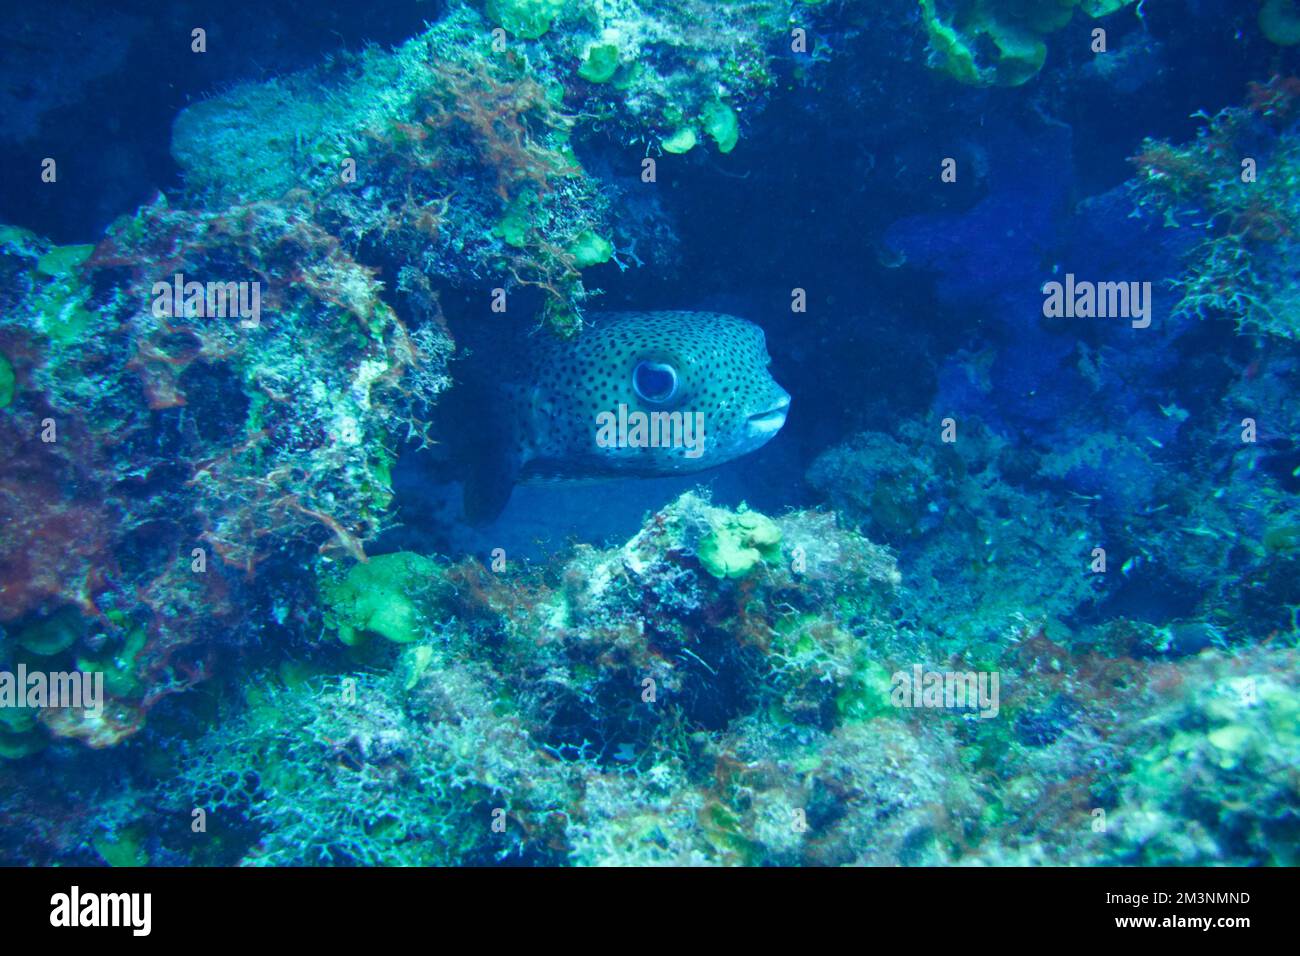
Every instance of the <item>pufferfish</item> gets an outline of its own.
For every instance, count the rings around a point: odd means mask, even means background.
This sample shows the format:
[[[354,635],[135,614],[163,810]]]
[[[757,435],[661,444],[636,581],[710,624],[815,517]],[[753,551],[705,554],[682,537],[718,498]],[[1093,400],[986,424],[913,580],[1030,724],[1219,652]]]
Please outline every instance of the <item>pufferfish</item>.
[[[491,369],[480,370],[471,387],[474,424],[462,438],[460,453],[468,472],[464,486],[464,515],[474,525],[492,520],[504,509],[516,484],[523,481],[662,476],[696,472],[726,463],[766,445],[784,425],[791,397],[771,376],[764,332],[755,324],[734,316],[711,312],[663,311],[594,314],[579,335],[568,340],[539,336],[493,357]]]

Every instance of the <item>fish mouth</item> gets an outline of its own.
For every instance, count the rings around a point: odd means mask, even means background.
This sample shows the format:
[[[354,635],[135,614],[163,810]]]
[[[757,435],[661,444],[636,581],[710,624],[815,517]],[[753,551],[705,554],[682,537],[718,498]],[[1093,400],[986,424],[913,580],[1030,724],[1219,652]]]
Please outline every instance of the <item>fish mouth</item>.
[[[778,404],[767,410],[748,417],[747,424],[750,430],[761,433],[768,433],[777,431],[784,425],[786,418],[790,401],[787,395]]]

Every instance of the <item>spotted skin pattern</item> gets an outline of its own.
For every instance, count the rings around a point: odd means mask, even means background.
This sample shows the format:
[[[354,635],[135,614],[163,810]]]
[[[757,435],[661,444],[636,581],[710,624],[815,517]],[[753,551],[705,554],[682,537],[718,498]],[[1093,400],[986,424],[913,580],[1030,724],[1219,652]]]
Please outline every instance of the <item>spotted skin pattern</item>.
[[[480,525],[500,515],[518,481],[665,476],[699,471],[728,462],[766,444],[783,427],[790,398],[769,374],[764,331],[746,320],[719,313],[673,311],[595,314],[575,339],[563,340],[540,336],[496,355],[496,363],[473,392],[482,399],[473,408],[474,427],[465,435],[465,518]],[[600,414],[618,415],[622,404],[628,414],[675,413],[695,429],[685,440],[663,445],[600,442]],[[666,400],[648,401],[633,385],[637,369],[644,362],[671,371],[676,387]]]
[[[720,465],[759,448],[774,436],[783,423],[790,397],[768,373],[769,358],[762,329],[746,320],[719,313],[673,311],[599,314],[591,317],[592,325],[570,341],[549,340],[527,352],[518,381],[505,384],[510,397],[513,452],[521,477],[658,476],[696,471]],[[688,447],[602,447],[597,440],[597,416],[604,411],[617,415],[621,403],[630,412],[679,412],[704,425],[703,453],[693,458]],[[634,371],[642,361],[670,367],[676,373],[677,391],[667,402],[646,402],[633,385]]]

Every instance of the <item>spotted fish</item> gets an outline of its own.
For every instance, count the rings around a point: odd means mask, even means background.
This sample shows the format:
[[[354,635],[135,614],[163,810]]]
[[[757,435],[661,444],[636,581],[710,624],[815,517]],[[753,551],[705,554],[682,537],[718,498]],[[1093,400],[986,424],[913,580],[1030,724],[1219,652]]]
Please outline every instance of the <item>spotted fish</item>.
[[[590,325],[572,340],[539,337],[497,363],[478,387],[477,423],[468,443],[469,472],[464,497],[466,517],[475,524],[493,519],[504,508],[516,483],[534,478],[652,477],[694,472],[720,465],[757,449],[773,438],[785,422],[790,397],[767,372],[770,361],[762,329],[744,319],[720,313],[667,311],[589,315]]]

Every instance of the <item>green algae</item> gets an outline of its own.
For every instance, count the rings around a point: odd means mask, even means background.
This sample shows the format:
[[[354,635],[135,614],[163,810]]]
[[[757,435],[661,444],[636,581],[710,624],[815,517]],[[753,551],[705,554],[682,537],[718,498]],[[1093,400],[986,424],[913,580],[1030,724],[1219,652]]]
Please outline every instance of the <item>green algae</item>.
[[[37,270],[44,275],[55,278],[63,278],[72,273],[87,260],[94,249],[94,245],[71,245],[67,246],[57,246],[39,257],[37,264]]]
[[[488,0],[485,11],[489,19],[516,36],[526,39],[537,39],[547,33],[555,19],[563,9],[563,0]]]
[[[139,672],[140,658],[148,643],[148,633],[143,629],[137,628],[127,634],[120,649],[97,657],[78,657],[77,668],[84,673],[100,672],[104,673],[104,689],[110,696],[117,698],[138,697],[144,689]]]
[[[85,307],[91,290],[80,278],[78,267],[85,258],[81,251],[91,247],[55,247],[38,260],[37,271],[51,279],[42,289],[31,305],[36,315],[38,327],[57,345],[71,345],[84,340],[95,323],[96,315]]]
[[[609,81],[614,75],[620,64],[620,50],[616,44],[608,43],[599,43],[589,48],[579,68],[578,73],[582,78],[594,83],[603,83]]]
[[[23,734],[33,729],[36,725],[37,708],[12,706],[14,707],[0,707],[0,731],[15,735]]]
[[[0,732],[0,759],[11,760],[17,760],[39,752],[47,746],[47,740],[33,734],[13,734]]]
[[[1300,7],[1295,0],[1265,0],[1258,14],[1258,20],[1262,33],[1272,43],[1283,46],[1291,46],[1300,44]]]
[[[142,829],[132,827],[113,835],[101,834],[92,841],[94,849],[109,866],[117,868],[148,866],[149,856],[141,844],[145,835]]]
[[[17,760],[43,750],[48,745],[48,739],[39,729],[37,718],[38,709],[31,707],[0,707],[0,759]]]
[[[853,675],[835,698],[836,712],[844,722],[860,722],[893,715],[897,712],[890,699],[891,674],[881,663],[867,660],[856,662]]]
[[[56,246],[22,227],[0,226],[0,253],[25,259],[33,281],[33,287],[22,307],[24,313],[34,320],[33,324],[56,345],[72,345],[85,339],[96,321],[96,314],[85,307],[90,295],[90,288],[82,279],[81,268],[94,250],[93,245]],[[12,364],[0,354],[0,409],[12,402],[14,384]]]
[[[1127,6],[1134,0],[1060,0],[1050,3],[1018,3],[1011,0],[960,0],[952,5],[951,19],[941,17],[933,0],[918,0],[921,18],[929,37],[933,63],[960,82],[969,85],[1020,86],[1036,76],[1045,63],[1047,51],[1045,38],[1069,24],[1076,9],[1088,17],[1098,20]]]
[[[16,638],[17,643],[32,653],[41,656],[54,656],[71,647],[79,641],[86,631],[84,620],[79,612],[73,608],[66,607],[47,618],[30,624],[18,631]]]
[[[1300,524],[1288,524],[1270,528],[1263,534],[1262,543],[1267,552],[1286,552],[1295,550],[1300,547]]]
[[[355,564],[342,579],[325,585],[322,589],[323,598],[330,609],[326,620],[344,644],[357,645],[366,635],[377,635],[398,644],[408,644],[418,640],[424,635],[425,617],[415,597],[439,579],[438,565],[433,560],[411,552],[396,552],[372,557],[367,562]]]
[[[514,248],[526,248],[529,243],[535,215],[536,197],[528,190],[518,196],[508,205],[504,214],[492,230],[492,234]]]

